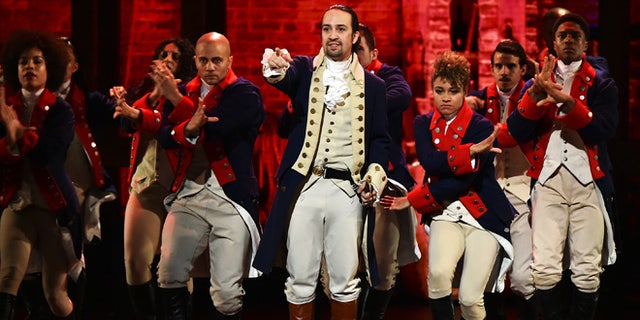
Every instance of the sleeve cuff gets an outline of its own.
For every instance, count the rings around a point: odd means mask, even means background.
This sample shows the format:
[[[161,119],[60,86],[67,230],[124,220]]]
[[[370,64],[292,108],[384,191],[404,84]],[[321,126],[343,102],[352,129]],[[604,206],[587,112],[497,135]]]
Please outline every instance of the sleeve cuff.
[[[536,102],[529,95],[527,91],[519,103],[517,108],[519,113],[526,119],[531,120],[536,120],[541,118],[547,111],[550,104],[541,107],[537,106]]]
[[[593,113],[580,101],[576,100],[575,108],[565,115],[556,117],[560,120],[570,128],[577,130],[581,129],[588,125],[592,121],[593,117]]]
[[[183,121],[187,120],[196,112],[197,105],[194,105],[193,101],[187,97],[183,96],[178,104],[169,115],[168,120],[172,123],[179,123]]]
[[[452,150],[448,151],[447,158],[448,156],[448,163],[451,170],[455,175],[462,175],[474,172],[477,170],[472,163],[472,159],[470,155],[470,148],[472,144],[463,144]]]
[[[157,132],[161,125],[161,121],[162,115],[158,110],[144,109],[139,109],[141,113],[141,121],[139,125],[140,130],[147,132]]]
[[[424,214],[434,212],[442,209],[442,207],[434,198],[431,192],[427,183],[426,183],[421,186],[415,188],[407,194],[407,198],[410,203],[419,213]]]
[[[172,131],[171,130],[171,135],[176,142],[181,145],[187,147],[193,148],[196,144],[198,140],[198,137],[192,138],[187,137],[185,133],[185,128],[188,121],[183,121],[183,122],[174,127]],[[191,142],[195,140],[195,143]]]
[[[379,196],[386,185],[387,181],[386,173],[382,166],[376,163],[370,164],[364,177],[365,180],[370,182],[372,186],[376,191]]]

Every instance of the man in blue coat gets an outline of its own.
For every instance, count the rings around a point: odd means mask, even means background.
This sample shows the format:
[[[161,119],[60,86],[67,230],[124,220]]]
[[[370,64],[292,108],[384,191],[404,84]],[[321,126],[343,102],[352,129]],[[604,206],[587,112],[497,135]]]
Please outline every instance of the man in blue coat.
[[[189,319],[189,295],[187,284],[195,259],[208,248],[211,298],[215,308],[215,319],[240,319],[245,292],[242,285],[244,278],[259,276],[256,270],[250,268],[260,236],[257,222],[258,208],[258,182],[253,170],[252,156],[255,140],[264,118],[264,111],[261,95],[257,87],[247,80],[236,75],[231,67],[233,59],[229,40],[222,34],[211,32],[200,37],[195,48],[195,58],[198,75],[179,90],[172,80],[170,88],[162,89],[166,101],[162,116],[163,125],[158,134],[163,147],[181,156],[175,165],[176,175],[171,193],[165,200],[165,204],[171,206],[163,227],[161,256],[158,268],[158,282],[164,298],[165,319]],[[161,69],[154,70],[156,77],[172,76]]]
[[[618,123],[617,99],[617,88],[615,81],[593,67],[585,55],[589,33],[588,23],[578,15],[569,13],[559,18],[553,27],[554,47],[558,56],[549,55],[545,57],[541,72],[524,87],[526,91],[517,108],[507,119],[508,130],[516,141],[523,144],[530,166],[527,174],[535,180],[531,195],[532,205],[533,280],[545,319],[563,319],[561,292],[558,284],[563,277],[564,261],[568,260],[571,273],[571,281],[575,287],[573,291],[569,319],[590,319],[594,317],[603,266],[614,263],[616,259],[612,225],[614,195],[611,164],[607,151],[607,141],[613,137]],[[566,253],[565,243],[570,244]]]
[[[357,299],[360,291],[357,273],[359,262],[358,254],[362,224],[363,205],[372,205],[387,181],[385,171],[388,160],[389,138],[387,134],[385,104],[385,89],[383,81],[364,70],[354,52],[359,39],[357,14],[349,7],[342,5],[333,5],[325,12],[322,19],[322,49],[316,57],[291,57],[285,49],[266,50],[263,59],[263,73],[267,81],[289,96],[292,102],[292,116],[301,121],[294,121],[280,166],[276,174],[278,189],[253,266],[265,272],[271,270],[285,234],[287,247],[286,266],[289,275],[284,286],[291,316],[296,319],[312,319],[315,293],[322,258],[326,262],[332,317],[342,319],[355,319],[357,311]]]

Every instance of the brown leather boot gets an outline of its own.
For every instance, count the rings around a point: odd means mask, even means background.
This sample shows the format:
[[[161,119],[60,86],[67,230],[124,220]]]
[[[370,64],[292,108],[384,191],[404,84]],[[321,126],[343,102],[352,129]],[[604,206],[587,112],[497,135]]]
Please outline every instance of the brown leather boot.
[[[312,301],[304,304],[297,304],[289,303],[289,320],[314,320],[314,302]]]
[[[333,300],[331,302],[331,320],[355,320],[357,316],[357,300],[352,301],[348,302],[340,302]]]

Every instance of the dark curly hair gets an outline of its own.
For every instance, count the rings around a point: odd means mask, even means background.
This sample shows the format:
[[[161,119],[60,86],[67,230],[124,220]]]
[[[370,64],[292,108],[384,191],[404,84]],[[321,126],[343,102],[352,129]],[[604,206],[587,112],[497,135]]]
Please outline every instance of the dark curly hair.
[[[166,45],[173,44],[177,46],[180,52],[180,56],[178,60],[176,71],[174,75],[176,79],[180,79],[184,82],[190,81],[196,75],[197,71],[194,60],[195,52],[194,47],[188,39],[178,38],[163,40],[156,48],[154,52],[153,59],[159,59],[162,52]]]
[[[45,87],[53,92],[57,91],[63,82],[66,74],[66,70],[69,59],[67,49],[61,41],[59,41],[55,35],[46,31],[32,30],[17,30],[11,33],[4,47],[2,54],[2,64],[4,71],[4,78],[7,84],[14,90],[19,90],[21,86],[18,73],[18,66],[20,57],[25,51],[33,48],[37,48],[41,50],[45,61],[47,76]]]
[[[433,66],[433,74],[431,80],[432,87],[435,79],[440,78],[449,82],[452,86],[454,85],[460,88],[466,92],[468,92],[468,88],[470,83],[470,64],[466,57],[460,53],[448,51],[439,55],[436,59]]]
[[[177,46],[180,52],[180,56],[177,62],[177,68],[174,74],[174,78],[182,80],[182,83],[186,83],[195,77],[197,73],[197,69],[194,61],[195,51],[194,47],[188,39],[182,38],[171,38],[163,41],[158,44],[154,51],[153,60],[161,59],[161,54],[167,44],[173,44]],[[129,90],[126,98],[127,102],[132,103],[147,93],[153,90],[154,84],[153,80],[150,77],[146,76],[140,84]]]

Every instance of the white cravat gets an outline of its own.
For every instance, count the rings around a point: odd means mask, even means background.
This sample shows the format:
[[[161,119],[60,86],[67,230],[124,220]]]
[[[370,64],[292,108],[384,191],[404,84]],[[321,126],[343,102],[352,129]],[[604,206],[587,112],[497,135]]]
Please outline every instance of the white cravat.
[[[498,88],[497,89],[498,95],[499,93],[500,109],[500,114],[501,116],[500,121],[504,121],[506,119],[506,115],[505,115],[508,104],[508,102],[511,96],[514,92],[517,86],[514,86],[513,88],[506,92],[502,91]]]
[[[556,83],[562,84],[566,89],[567,87],[570,89],[573,78],[580,67],[582,63],[582,60],[574,61],[568,65],[559,59],[557,65],[555,72],[556,74]]]
[[[350,91],[345,80],[345,76],[349,71],[351,59],[343,61],[334,61],[328,58],[324,58],[327,64],[327,67],[323,74],[323,84],[328,87],[327,91],[325,94],[325,105],[328,110],[332,111],[337,104],[344,102],[345,95]]]

